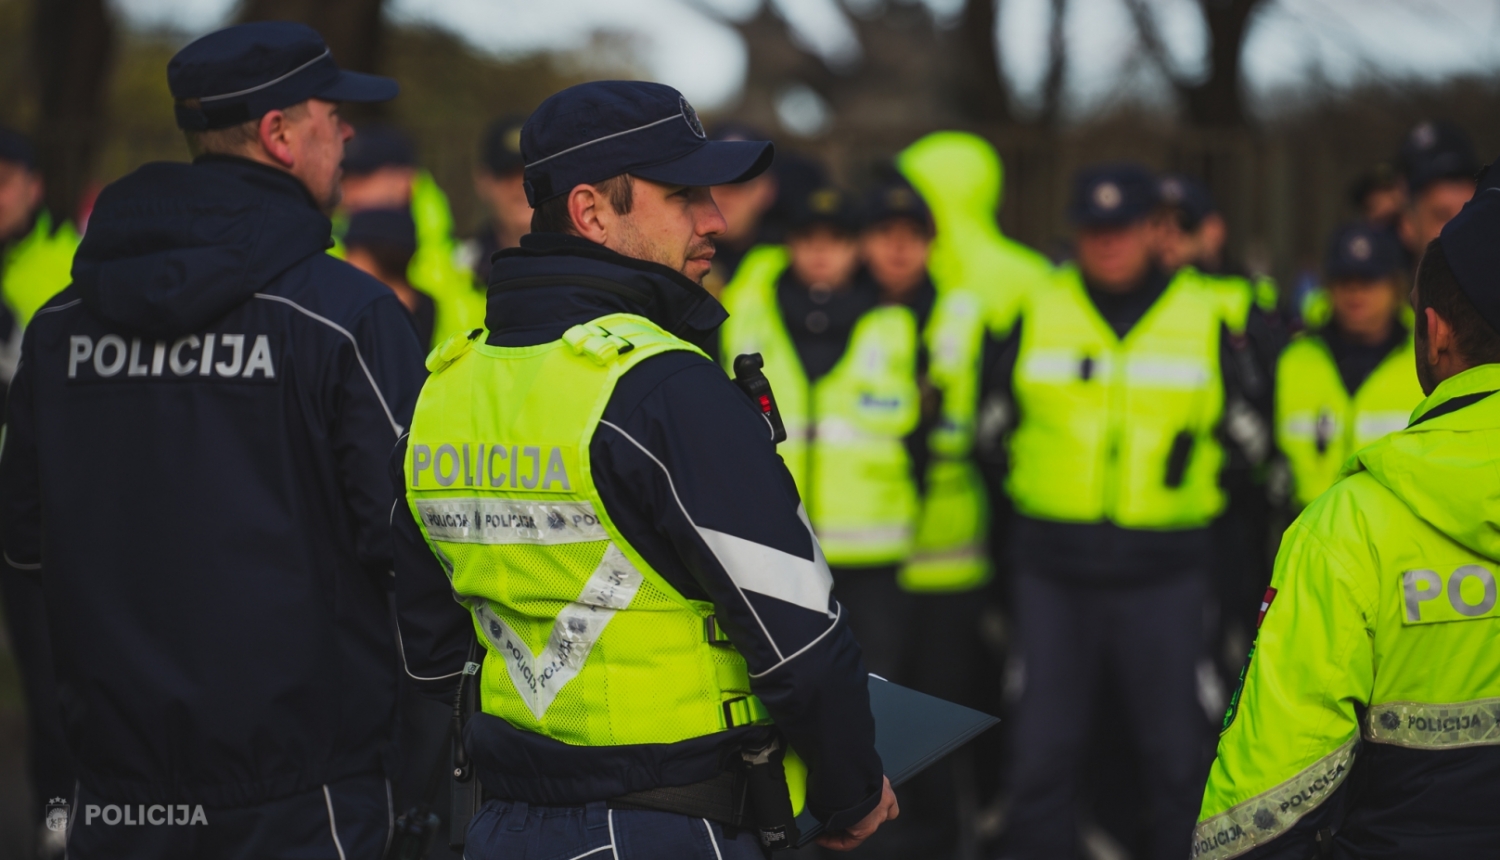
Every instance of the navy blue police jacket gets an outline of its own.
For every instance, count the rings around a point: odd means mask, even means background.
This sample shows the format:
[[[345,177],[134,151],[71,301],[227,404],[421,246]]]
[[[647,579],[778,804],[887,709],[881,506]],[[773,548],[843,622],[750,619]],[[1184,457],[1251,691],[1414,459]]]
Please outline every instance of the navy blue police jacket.
[[[763,560],[781,553],[814,563],[814,542],[792,478],[777,454],[762,414],[717,365],[695,353],[676,350],[646,359],[620,378],[589,447],[593,478],[609,517],[655,570],[686,597],[715,603],[717,618],[748,663],[752,686],[785,737],[809,765],[808,808],[833,829],[843,829],[868,815],[880,798],[882,775],[861,654],[841,607],[824,586],[813,601],[801,581],[807,564],[767,570]],[[705,290],[667,267],[623,256],[583,239],[555,234],[530,234],[519,247],[497,253],[489,287],[487,342],[515,348],[556,341],[571,327],[611,313],[639,314],[692,343],[707,343],[728,314]],[[486,791],[503,798],[539,804],[583,804],[655,787],[685,785],[709,779],[736,762],[740,749],[764,744],[772,728],[750,726],[673,744],[584,747],[567,745],[480,712],[466,726],[465,742]],[[404,502],[403,442],[390,465],[398,500],[393,526],[398,614],[406,670],[427,692],[450,702],[474,634],[473,624]],[[718,554],[702,537],[708,528],[772,549],[743,558]]]
[[[83,783],[92,794],[121,802],[199,803],[220,808],[253,805],[352,776],[382,773],[392,728],[398,660],[389,609],[391,488],[385,470],[392,446],[404,431],[424,376],[421,351],[404,309],[385,286],[326,254],[332,227],[296,178],[245,160],[208,156],[194,164],[148,164],[102,191],[74,265],[74,283],[41,309],[25,332],[0,461],[0,536],[7,565],[32,572],[43,584],[50,619],[62,717]]]

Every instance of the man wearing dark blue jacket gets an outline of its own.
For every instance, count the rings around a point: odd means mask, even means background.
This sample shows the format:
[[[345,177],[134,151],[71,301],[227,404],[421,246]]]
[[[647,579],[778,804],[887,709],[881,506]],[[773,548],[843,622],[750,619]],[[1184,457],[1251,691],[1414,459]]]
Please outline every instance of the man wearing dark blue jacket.
[[[69,822],[69,857],[379,858],[392,827],[386,771],[398,659],[387,611],[391,490],[382,470],[422,382],[421,354],[404,309],[385,286],[327,255],[340,159],[351,129],[337,116],[338,101],[383,101],[397,94],[394,81],[339,71],[318,34],[300,24],[270,23],[235,27],[204,37],[174,56],[167,74],[195,162],[150,164],[103,190],[73,269],[74,284],[39,310],[25,334],[0,463],[0,530],[6,564],[41,581],[49,610],[63,723],[80,769]]]
[[[534,231],[497,256],[489,285],[488,330],[454,338],[436,350],[408,440],[397,448],[394,478],[403,495],[393,520],[399,617],[407,669],[449,698],[477,630],[482,631],[481,708],[465,732],[466,748],[489,798],[468,830],[467,856],[474,860],[590,856],[723,860],[761,856],[757,825],[740,807],[744,753],[771,749],[777,734],[806,762],[806,807],[826,824],[825,847],[852,849],[897,811],[876,751],[865,670],[842,608],[830,597],[831,576],[760,410],[700,350],[727,315],[702,286],[724,223],[707,187],[754,178],[770,164],[768,142],[708,142],[689,104],[669,86],[599,81],[550,97],[527,122],[522,139]],[[490,476],[456,482],[457,447],[472,451],[464,426],[489,445],[473,451]],[[549,448],[553,436],[584,441]]]

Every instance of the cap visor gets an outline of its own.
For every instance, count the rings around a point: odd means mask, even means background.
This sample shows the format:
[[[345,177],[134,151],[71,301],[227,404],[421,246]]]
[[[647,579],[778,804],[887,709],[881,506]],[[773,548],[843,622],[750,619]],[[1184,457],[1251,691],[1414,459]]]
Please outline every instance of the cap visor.
[[[345,70],[341,70],[338,77],[333,83],[316,93],[313,97],[328,101],[365,103],[382,102],[395,98],[399,92],[399,85],[393,79]]]
[[[768,141],[709,141],[688,155],[666,163],[628,171],[633,175],[655,182],[695,187],[731,184],[751,180],[767,170],[774,159],[774,145]]]

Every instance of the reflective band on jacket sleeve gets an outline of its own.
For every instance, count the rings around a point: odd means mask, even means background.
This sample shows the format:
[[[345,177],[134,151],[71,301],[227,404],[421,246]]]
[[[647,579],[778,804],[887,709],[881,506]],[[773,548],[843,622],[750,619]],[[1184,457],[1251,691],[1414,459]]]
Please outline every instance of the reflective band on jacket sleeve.
[[[1251,798],[1217,815],[1199,822],[1193,834],[1191,858],[1205,860],[1229,860],[1279,836],[1333,793],[1346,777],[1354,758],[1355,739],[1351,739],[1334,751],[1285,782],[1260,795]]]
[[[552,503],[488,498],[430,498],[417,501],[416,507],[427,533],[433,541],[493,545],[516,544],[562,544],[604,540],[609,538],[591,503],[559,502]]]
[[[1434,704],[1411,702],[1390,702],[1372,706],[1368,712],[1364,735],[1369,741],[1419,749],[1448,749],[1475,746],[1500,745],[1500,697],[1453,704]]]
[[[1382,411],[1380,412],[1366,412],[1359,415],[1356,420],[1355,432],[1358,439],[1377,439],[1389,434],[1406,428],[1410,419],[1410,411]]]
[[[558,615],[542,651],[534,655],[524,640],[482,600],[474,601],[474,613],[484,633],[504,661],[515,687],[538,720],[542,718],[559,692],[582,668],[600,635],[617,611],[629,607],[644,578],[612,542],[576,601],[566,606]]]

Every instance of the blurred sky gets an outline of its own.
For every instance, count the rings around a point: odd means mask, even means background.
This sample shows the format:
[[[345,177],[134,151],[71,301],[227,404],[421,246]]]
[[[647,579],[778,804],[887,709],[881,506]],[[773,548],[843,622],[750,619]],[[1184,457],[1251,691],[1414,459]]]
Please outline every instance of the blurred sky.
[[[1244,56],[1251,89],[1261,95],[1314,80],[1345,84],[1363,79],[1437,78],[1456,73],[1500,70],[1500,5],[1493,0],[1269,0],[1256,21]],[[655,78],[678,87],[701,109],[713,109],[731,99],[743,80],[746,54],[736,32],[723,22],[753,14],[762,0],[388,0],[399,19],[428,21],[452,28],[483,48],[502,53],[581,47],[598,30],[622,31],[635,37],[644,66]],[[1070,0],[1067,33],[1071,57],[1068,96],[1072,114],[1085,112],[1120,91],[1122,78],[1149,86],[1154,74],[1130,63],[1137,54],[1133,31],[1122,0]],[[1003,66],[1023,104],[1034,97],[1045,66],[1051,0],[1003,0],[999,25]],[[857,62],[860,50],[835,0],[769,0],[792,22],[801,40],[836,65]],[[223,24],[235,0],[113,0],[131,23],[198,34]],[[1201,67],[1205,35],[1194,0],[1152,0],[1178,68],[1188,72]],[[940,15],[951,15],[963,0],[844,0],[855,14],[886,2],[923,2]]]

